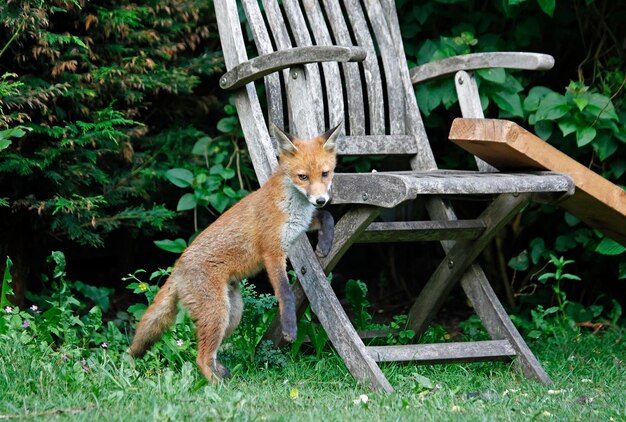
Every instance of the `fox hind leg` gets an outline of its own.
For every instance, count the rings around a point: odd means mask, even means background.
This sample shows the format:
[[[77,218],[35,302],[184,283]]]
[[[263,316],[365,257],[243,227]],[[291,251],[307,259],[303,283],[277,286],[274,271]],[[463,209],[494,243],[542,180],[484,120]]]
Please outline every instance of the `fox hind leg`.
[[[230,304],[228,286],[215,280],[209,280],[203,286],[200,298],[198,290],[194,292],[194,297],[187,301],[182,297],[181,299],[195,321],[198,341],[198,352],[196,362],[204,377],[211,382],[217,382],[230,376],[228,369],[217,360],[217,352],[225,336],[229,326]]]
[[[229,308],[229,316],[228,325],[226,329],[225,336],[226,337],[230,336],[240,323],[242,317],[243,309],[243,303],[240,291],[239,281],[234,281],[229,284],[228,288]]]

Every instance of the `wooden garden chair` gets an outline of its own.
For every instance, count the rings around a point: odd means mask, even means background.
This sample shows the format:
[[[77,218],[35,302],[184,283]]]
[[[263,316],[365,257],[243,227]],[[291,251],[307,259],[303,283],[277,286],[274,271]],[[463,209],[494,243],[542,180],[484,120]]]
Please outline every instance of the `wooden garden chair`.
[[[222,88],[231,90],[258,181],[263,184],[278,163],[268,126],[272,122],[303,138],[315,136],[344,119],[345,134],[338,143],[339,155],[393,155],[406,157],[406,167],[394,172],[336,174],[333,185],[333,203],[350,207],[336,224],[334,243],[329,256],[318,259],[306,237],[302,236],[288,256],[300,282],[293,286],[301,313],[308,302],[353,376],[378,390],[394,391],[376,363],[387,361],[446,362],[517,358],[525,375],[548,384],[550,380],[512,323],[492,289],[480,266],[474,262],[488,243],[531,199],[554,200],[573,193],[573,182],[565,175],[547,171],[501,173],[479,160],[479,171],[438,170],[416,103],[413,84],[445,76],[454,77],[464,117],[483,117],[471,70],[492,67],[527,69],[550,69],[553,58],[539,54],[508,53],[476,54],[449,59],[408,70],[395,7],[393,0],[214,0],[219,30],[227,71],[219,81]],[[456,282],[460,282],[492,340],[475,342],[366,347],[350,322],[326,278],[351,245],[358,242],[435,241],[439,240],[446,254],[410,310],[409,323],[419,336],[424,331]],[[425,204],[429,221],[375,222],[381,210],[418,198]],[[478,218],[459,221],[448,199],[473,198],[490,199]],[[276,323],[267,335],[272,338],[281,338]],[[267,108],[258,94],[263,85]]]

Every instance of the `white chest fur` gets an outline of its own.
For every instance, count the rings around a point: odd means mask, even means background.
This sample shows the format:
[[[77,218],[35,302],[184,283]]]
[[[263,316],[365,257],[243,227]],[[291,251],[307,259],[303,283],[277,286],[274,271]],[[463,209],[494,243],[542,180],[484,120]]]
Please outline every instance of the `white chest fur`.
[[[290,180],[285,179],[285,196],[283,200],[280,204],[281,209],[287,214],[287,220],[282,230],[281,244],[284,251],[288,251],[296,239],[308,229],[311,223],[315,207],[307,200],[306,196],[302,193],[292,184]]]

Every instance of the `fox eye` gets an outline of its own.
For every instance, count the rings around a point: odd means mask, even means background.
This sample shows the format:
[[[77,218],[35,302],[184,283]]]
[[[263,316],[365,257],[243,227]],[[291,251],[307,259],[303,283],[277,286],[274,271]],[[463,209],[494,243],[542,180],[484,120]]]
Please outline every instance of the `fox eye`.
[[[327,171],[323,171],[322,174],[322,178],[327,178],[329,174],[329,172]]]
[[[305,174],[298,174],[298,176],[301,181],[305,181],[308,180],[308,176]]]

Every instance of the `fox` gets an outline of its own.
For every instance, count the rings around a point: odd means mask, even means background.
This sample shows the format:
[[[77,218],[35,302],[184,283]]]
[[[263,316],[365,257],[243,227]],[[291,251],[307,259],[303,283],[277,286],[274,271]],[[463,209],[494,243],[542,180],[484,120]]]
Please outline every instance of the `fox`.
[[[336,164],[337,141],[343,121],[323,134],[307,140],[300,139],[271,124],[270,128],[277,142],[279,164],[277,169],[260,188],[243,198],[199,234],[180,256],[167,279],[141,318],[128,351],[133,358],[142,356],[174,321],[179,301],[195,323],[198,347],[196,363],[204,377],[213,383],[230,377],[230,371],[217,359],[217,352],[224,339],[232,333],[241,321],[243,306],[239,285],[240,280],[255,275],[264,268],[277,299],[283,337],[288,341],[294,341],[297,334],[297,322],[295,298],[289,283],[286,264],[287,252],[299,236],[309,230],[318,230],[316,253],[321,256],[327,256],[331,249],[334,232],[334,221],[330,212],[320,209],[330,201],[333,176]]]

